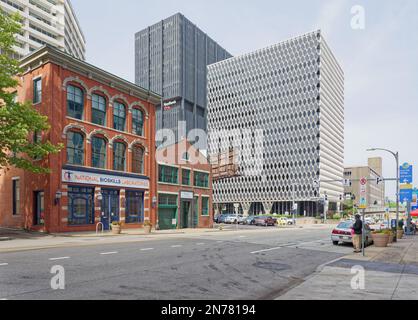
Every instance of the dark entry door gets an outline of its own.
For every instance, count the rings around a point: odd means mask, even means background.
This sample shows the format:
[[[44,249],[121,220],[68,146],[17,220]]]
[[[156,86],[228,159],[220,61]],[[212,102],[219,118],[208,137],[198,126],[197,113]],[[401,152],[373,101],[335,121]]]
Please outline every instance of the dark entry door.
[[[38,191],[40,192],[35,192],[35,203],[34,220],[33,225],[37,226],[38,225],[43,225],[44,223],[44,192],[42,191]]]
[[[191,214],[191,202],[189,201],[182,201],[181,208],[181,228],[185,229],[190,227],[191,221],[190,222]]]
[[[119,214],[120,210],[119,201],[119,190],[112,190],[106,189],[102,191],[102,202],[101,209],[102,213],[101,217],[101,221],[103,224],[105,230],[110,230],[110,224],[115,221],[119,222]]]

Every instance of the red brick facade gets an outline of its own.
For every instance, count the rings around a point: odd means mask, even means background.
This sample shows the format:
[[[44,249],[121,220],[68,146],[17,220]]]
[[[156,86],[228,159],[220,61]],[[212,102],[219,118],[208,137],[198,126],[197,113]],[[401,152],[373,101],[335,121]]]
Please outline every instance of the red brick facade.
[[[212,173],[211,166],[206,157],[189,143],[182,140],[180,143],[163,148],[157,149],[158,190],[158,216],[160,228],[164,225],[167,229],[170,223],[172,229],[188,227],[209,228],[213,226],[212,186]],[[177,181],[163,182],[162,174],[159,168],[162,167],[174,168],[177,172]],[[208,175],[207,187],[197,186],[195,180],[196,174]],[[161,221],[163,212],[169,214],[170,207],[172,210],[172,223],[168,222],[164,223]],[[188,215],[189,221],[185,221],[184,208],[185,202],[190,204]],[[163,198],[166,198],[171,195],[173,201],[172,206],[168,207]],[[190,172],[188,183],[183,180],[183,169]],[[207,209],[204,213],[203,204],[207,200]]]
[[[42,139],[49,139],[53,144],[62,143],[66,146],[59,154],[49,156],[43,163],[51,169],[50,175],[36,175],[13,168],[0,176],[0,226],[4,227],[23,228],[48,232],[92,231],[96,229],[96,224],[101,221],[103,197],[100,195],[103,189],[117,190],[119,199],[119,220],[124,223],[126,214],[125,200],[126,193],[134,190],[143,196],[143,217],[136,222],[123,224],[127,228],[142,226],[143,220],[151,220],[155,225],[157,208],[153,200],[157,195],[157,173],[155,161],[155,105],[160,101],[158,96],[108,73],[51,48],[47,47],[35,52],[21,62],[25,71],[21,77],[18,92],[18,101],[33,101],[34,87],[34,79],[40,78],[42,82],[41,102],[33,105],[43,114],[47,116],[51,125],[50,131],[42,133]],[[93,203],[88,195],[85,201],[77,198],[77,193],[72,201],[71,213],[78,212],[80,204],[93,209],[94,216],[89,223],[70,223],[69,200],[69,188],[79,186],[94,191]],[[84,157],[82,165],[68,167],[66,147],[68,132],[82,133],[83,141]],[[79,88],[83,93],[84,114],[82,120],[69,117],[67,113],[67,89],[70,85]],[[105,168],[99,170],[92,167],[92,147],[91,142],[93,137],[103,138],[106,143],[106,157]],[[98,94],[106,100],[106,122],[103,127],[92,123],[92,94]],[[126,123],[124,132],[113,129],[113,107],[116,102],[123,104],[126,112]],[[125,147],[125,168],[123,172],[113,170],[113,145],[120,141]],[[132,109],[141,110],[143,117],[143,132],[141,136],[132,133]],[[144,155],[142,173],[133,173],[133,159],[132,152],[134,148],[141,148]],[[16,201],[18,208],[13,208],[13,179],[18,180],[20,187],[20,202]],[[34,222],[40,216],[35,196],[36,192],[43,192],[43,212],[41,221]],[[74,176],[69,170],[79,173],[75,182],[63,182],[63,174],[73,180]],[[108,182],[106,184],[95,183],[95,179]],[[131,182],[135,188],[127,187]],[[89,179],[93,179],[91,184],[87,184]],[[126,184],[118,188],[118,183]],[[62,199],[56,199],[58,195],[62,195]],[[144,183],[142,188],[137,185]]]

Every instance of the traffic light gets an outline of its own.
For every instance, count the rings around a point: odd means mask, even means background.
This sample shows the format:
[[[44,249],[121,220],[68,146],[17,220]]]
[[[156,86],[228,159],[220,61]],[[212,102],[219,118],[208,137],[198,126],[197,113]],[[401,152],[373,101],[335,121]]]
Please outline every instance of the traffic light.
[[[339,196],[340,202],[343,201],[343,196],[341,195]]]
[[[376,182],[378,186],[382,181],[383,183],[384,179],[379,177],[375,180],[378,180]]]
[[[325,199],[326,203],[328,200],[328,196],[329,195],[325,194]]]

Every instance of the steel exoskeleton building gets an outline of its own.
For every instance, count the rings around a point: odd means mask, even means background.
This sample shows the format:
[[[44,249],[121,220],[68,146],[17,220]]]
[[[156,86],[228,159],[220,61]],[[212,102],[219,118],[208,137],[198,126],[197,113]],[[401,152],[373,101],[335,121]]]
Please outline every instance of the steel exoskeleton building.
[[[135,34],[135,82],[142,87],[162,95],[164,99],[164,108],[157,107],[157,129],[172,129],[178,139],[178,121],[186,122],[186,134],[197,127],[206,131],[207,125],[206,121],[207,91],[207,65],[229,58],[231,55],[195,25],[181,14],[178,13]]]
[[[324,209],[319,208],[319,199],[326,194],[330,202],[330,210],[335,209],[338,201],[344,193],[342,182],[331,182],[331,180],[342,180],[344,168],[344,78],[343,72],[319,30],[258,51],[216,63],[208,67],[208,108],[209,154],[211,158],[231,147],[220,140],[228,140],[232,145],[235,138],[239,141],[240,130],[263,130],[262,155],[262,172],[252,171],[241,162],[236,175],[216,180],[213,184],[215,205],[234,205],[246,214],[259,212],[260,207],[266,212],[284,213],[291,212],[293,199],[298,203],[298,214],[311,216]],[[241,143],[241,149],[255,148],[253,139],[244,139]],[[229,130],[231,134],[220,139],[215,133],[220,130]]]

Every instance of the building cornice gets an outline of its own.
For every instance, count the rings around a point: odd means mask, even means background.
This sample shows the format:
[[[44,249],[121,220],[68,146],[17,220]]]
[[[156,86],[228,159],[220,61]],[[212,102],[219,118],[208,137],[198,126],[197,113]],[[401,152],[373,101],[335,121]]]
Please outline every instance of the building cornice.
[[[157,94],[151,91],[145,89],[134,84],[115,75],[101,69],[50,46],[47,45],[42,47],[20,60],[22,71],[23,69],[23,75],[45,64],[50,63],[57,65],[63,68],[74,72],[87,78],[92,79],[104,85],[108,86],[126,94],[149,102],[154,105],[159,104],[162,98]]]

